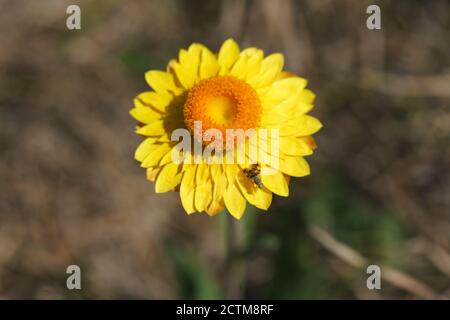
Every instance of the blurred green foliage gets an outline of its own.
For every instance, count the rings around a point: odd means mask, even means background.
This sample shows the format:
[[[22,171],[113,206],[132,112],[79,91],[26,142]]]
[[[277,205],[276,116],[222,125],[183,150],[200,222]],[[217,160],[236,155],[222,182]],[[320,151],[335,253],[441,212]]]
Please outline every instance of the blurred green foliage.
[[[208,267],[202,263],[201,259],[198,256],[192,249],[168,244],[166,246],[166,250],[174,272],[177,283],[178,298],[183,299],[219,299],[223,298],[218,286],[211,275]]]

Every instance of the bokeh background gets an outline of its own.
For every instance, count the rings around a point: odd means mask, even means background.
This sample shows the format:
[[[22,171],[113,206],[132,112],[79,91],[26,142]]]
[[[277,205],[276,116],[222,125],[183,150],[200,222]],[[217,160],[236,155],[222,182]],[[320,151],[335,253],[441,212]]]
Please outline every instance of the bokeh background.
[[[194,298],[385,299],[450,298],[450,111],[450,5],[448,1],[254,0],[202,1],[174,0],[131,1],[0,0],[0,299],[38,299]],[[231,218],[223,214],[213,218],[203,214],[185,215],[176,192],[157,196],[132,154],[140,139],[133,132],[135,123],[128,113],[135,95],[147,89],[143,75],[146,70],[164,68],[167,61],[192,42],[202,42],[216,51],[227,37],[233,37],[242,46],[259,46],[267,52],[284,52],[287,69],[309,79],[309,87],[318,95],[313,113],[325,124],[317,136],[318,150],[309,160],[313,175],[292,181],[290,198],[275,197],[269,212],[249,209],[231,236],[237,249],[229,256],[226,234]],[[366,267],[370,264],[382,265],[382,290],[366,289]],[[82,269],[82,290],[69,291],[66,287],[66,268],[75,263]],[[381,6],[382,30],[366,29],[366,8],[370,3]],[[81,5],[82,30],[66,29],[66,7],[71,4]]]

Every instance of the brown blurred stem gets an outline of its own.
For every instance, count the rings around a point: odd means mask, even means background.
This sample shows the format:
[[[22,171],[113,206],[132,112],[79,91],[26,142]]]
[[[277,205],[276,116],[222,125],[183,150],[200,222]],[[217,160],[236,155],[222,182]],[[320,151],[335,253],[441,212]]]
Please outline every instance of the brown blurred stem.
[[[245,246],[245,242],[244,225],[242,221],[238,221],[227,214],[226,216],[225,235],[226,239],[225,244],[225,276],[224,278],[225,282],[224,286],[226,299],[242,299],[245,288],[245,258],[244,254]]]
[[[331,234],[317,225],[312,224],[309,228],[310,235],[325,248],[341,260],[353,267],[360,269],[365,269],[370,264],[368,259],[349,246],[336,240]],[[381,265],[382,275],[383,280],[398,288],[402,289],[420,298],[427,299],[448,299],[448,297],[435,292],[431,287],[407,274],[391,267]]]

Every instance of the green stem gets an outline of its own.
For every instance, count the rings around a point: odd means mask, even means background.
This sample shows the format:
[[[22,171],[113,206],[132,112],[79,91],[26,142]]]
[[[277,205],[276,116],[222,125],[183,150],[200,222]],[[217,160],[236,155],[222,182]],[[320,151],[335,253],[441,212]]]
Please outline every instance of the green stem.
[[[225,299],[242,299],[244,295],[245,287],[246,263],[244,254],[245,246],[245,236],[244,223],[233,218],[228,213],[226,216],[226,235],[225,266]]]

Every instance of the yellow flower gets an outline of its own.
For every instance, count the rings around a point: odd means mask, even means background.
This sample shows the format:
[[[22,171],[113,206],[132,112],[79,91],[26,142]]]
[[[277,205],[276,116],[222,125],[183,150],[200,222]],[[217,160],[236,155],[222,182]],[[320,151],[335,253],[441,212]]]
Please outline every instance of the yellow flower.
[[[266,211],[272,202],[272,193],[282,196],[288,196],[289,190],[288,185],[290,176],[301,177],[310,174],[309,164],[302,158],[312,154],[316,146],[312,135],[323,126],[317,119],[306,114],[313,108],[314,93],[306,88],[306,80],[283,70],[283,55],[276,53],[265,57],[262,50],[255,48],[247,48],[241,51],[233,39],[228,39],[216,55],[203,45],[194,43],[186,50],[181,48],[178,58],[170,61],[166,71],[148,71],[145,76],[147,82],[153,90],[139,94],[134,100],[134,108],[129,112],[138,122],[136,132],[145,138],[135,152],[135,157],[147,171],[147,178],[155,183],[155,192],[160,193],[172,190],[179,191],[182,205],[188,214],[204,211],[210,215],[214,215],[226,208],[238,220],[244,213],[247,202]],[[179,148],[179,129],[190,134],[189,139],[193,149]],[[243,136],[227,134],[240,131],[246,132]],[[209,150],[209,158],[204,155]]]

